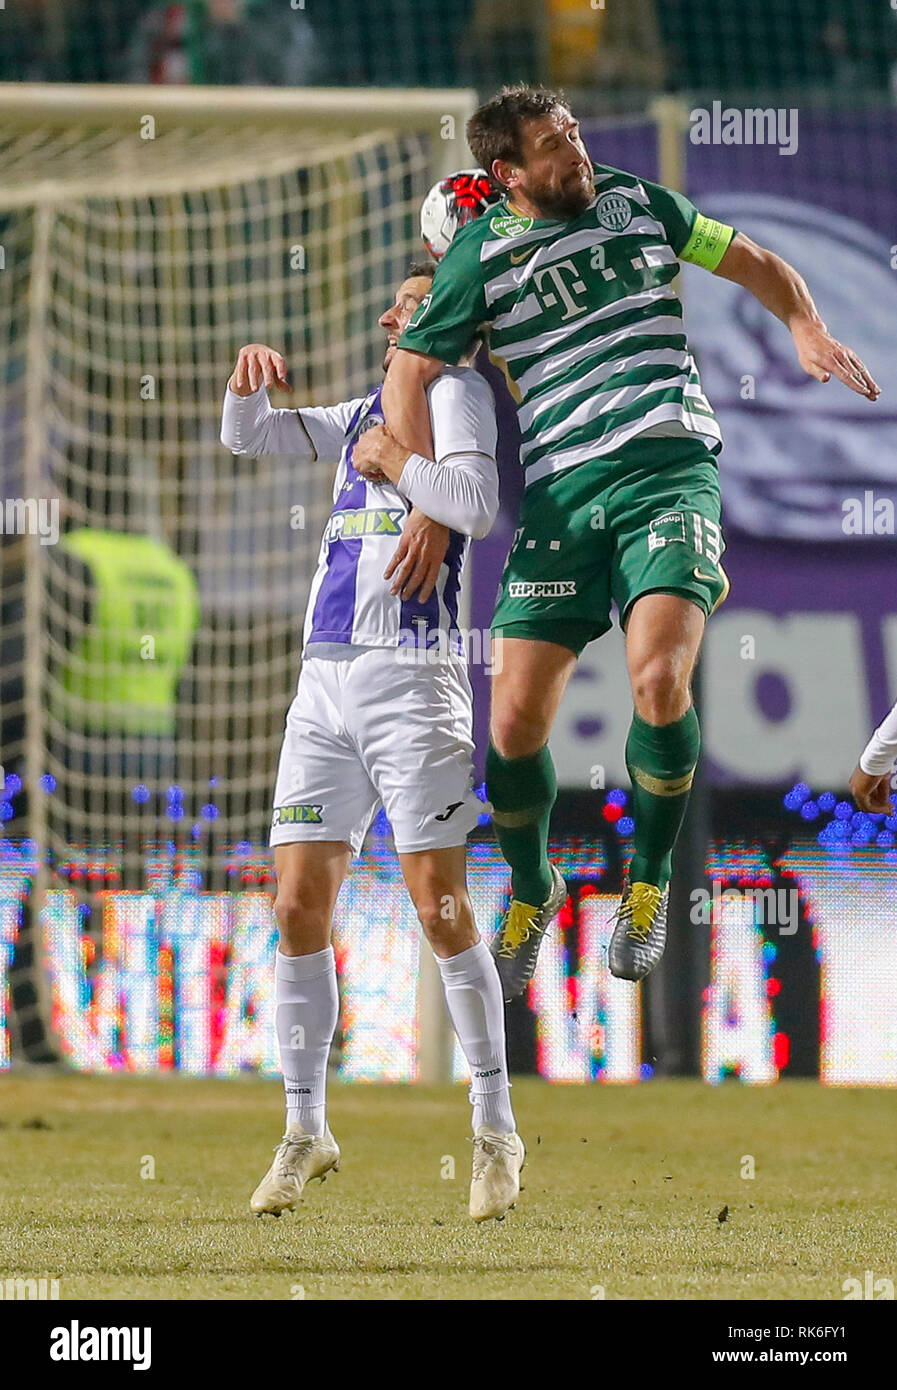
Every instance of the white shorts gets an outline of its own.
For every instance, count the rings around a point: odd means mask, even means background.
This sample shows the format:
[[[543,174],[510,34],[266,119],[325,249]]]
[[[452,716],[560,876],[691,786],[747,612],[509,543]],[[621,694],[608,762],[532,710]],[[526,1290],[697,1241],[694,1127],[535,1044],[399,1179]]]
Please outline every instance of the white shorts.
[[[295,697],[288,712],[276,783],[270,844],[274,846],[302,841],[346,841],[357,855],[373,818],[382,804],[393,831],[397,852],[403,853],[461,845],[485,808],[473,791],[472,695],[466,665],[459,660],[426,665],[401,661],[395,649],[371,649],[350,659],[335,660],[311,656],[304,660]]]

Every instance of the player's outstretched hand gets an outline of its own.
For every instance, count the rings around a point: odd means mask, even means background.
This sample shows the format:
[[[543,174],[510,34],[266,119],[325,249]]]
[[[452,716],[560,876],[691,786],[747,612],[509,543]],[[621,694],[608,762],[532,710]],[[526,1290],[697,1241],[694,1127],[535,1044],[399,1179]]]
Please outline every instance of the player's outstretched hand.
[[[856,804],[861,810],[871,813],[893,813],[893,808],[890,798],[890,774],[881,775],[867,774],[857,765],[849,780],[849,788]]]
[[[800,364],[807,373],[822,382],[828,382],[833,375],[854,391],[872,401],[878,400],[881,390],[858,355],[832,336],[822,324],[800,323],[792,330]]]
[[[236,394],[244,397],[252,394],[263,384],[269,389],[276,387],[286,390],[290,389],[286,374],[286,365],[283,356],[275,350],[263,344],[249,344],[240,349],[234,371],[229,382],[230,389]]]
[[[449,544],[450,533],[448,528],[428,518],[414,506],[410,512],[395,552],[384,573],[384,580],[393,580],[389,591],[407,601],[416,595],[421,603],[425,603],[433,591]]]

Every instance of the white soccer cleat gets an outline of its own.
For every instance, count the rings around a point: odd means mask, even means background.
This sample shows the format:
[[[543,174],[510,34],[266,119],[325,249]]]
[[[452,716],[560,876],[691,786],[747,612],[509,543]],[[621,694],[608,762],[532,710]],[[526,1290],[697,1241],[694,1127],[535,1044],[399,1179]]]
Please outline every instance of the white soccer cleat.
[[[328,1126],[323,1136],[308,1135],[298,1124],[288,1126],[281,1142],[275,1150],[275,1157],[268,1171],[250,1199],[251,1210],[259,1216],[266,1213],[279,1217],[284,1210],[293,1210],[300,1199],[306,1183],[315,1178],[323,1181],[327,1171],[339,1169],[340,1150]]]
[[[475,1133],[473,1163],[469,1209],[470,1216],[477,1222],[489,1219],[503,1219],[508,1210],[515,1206],[521,1189],[520,1176],[525,1160],[525,1147],[518,1133],[502,1133],[485,1126],[479,1126]]]

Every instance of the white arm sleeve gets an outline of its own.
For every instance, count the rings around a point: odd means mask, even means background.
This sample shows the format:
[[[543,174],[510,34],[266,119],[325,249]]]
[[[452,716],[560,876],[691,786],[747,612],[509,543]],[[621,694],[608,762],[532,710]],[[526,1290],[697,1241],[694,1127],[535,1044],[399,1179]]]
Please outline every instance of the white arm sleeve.
[[[227,388],[222,408],[221,442],[234,453],[256,457],[266,454],[286,455],[311,460],[338,461],[342,452],[348,422],[361,400],[348,401],[329,407],[304,407],[300,410],[286,408],[272,409],[265,387],[261,386],[252,395],[241,397]]]
[[[436,461],[413,455],[407,460],[397,484],[397,490],[431,519],[478,540],[488,534],[496,518],[499,502],[498,476],[495,458],[497,434],[494,400],[488,382],[471,368],[446,368],[428,389]]]
[[[858,762],[861,770],[871,776],[880,776],[889,773],[897,760],[897,704],[873,734]]]

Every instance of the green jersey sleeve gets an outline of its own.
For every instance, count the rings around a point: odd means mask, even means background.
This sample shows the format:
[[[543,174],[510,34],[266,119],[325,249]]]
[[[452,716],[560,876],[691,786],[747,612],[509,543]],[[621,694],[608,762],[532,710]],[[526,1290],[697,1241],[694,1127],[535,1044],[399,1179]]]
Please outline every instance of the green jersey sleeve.
[[[421,302],[399,340],[399,347],[432,356],[455,366],[469,347],[472,340],[488,317],[484,286],[485,274],[478,255],[479,238],[462,237],[460,241],[452,244],[437,268],[430,291]]]
[[[670,245],[680,260],[699,265],[711,271],[717,268],[736,233],[734,228],[702,214],[691,201],[682,194],[642,179],[642,184],[648,194],[652,214],[664,225]]]

